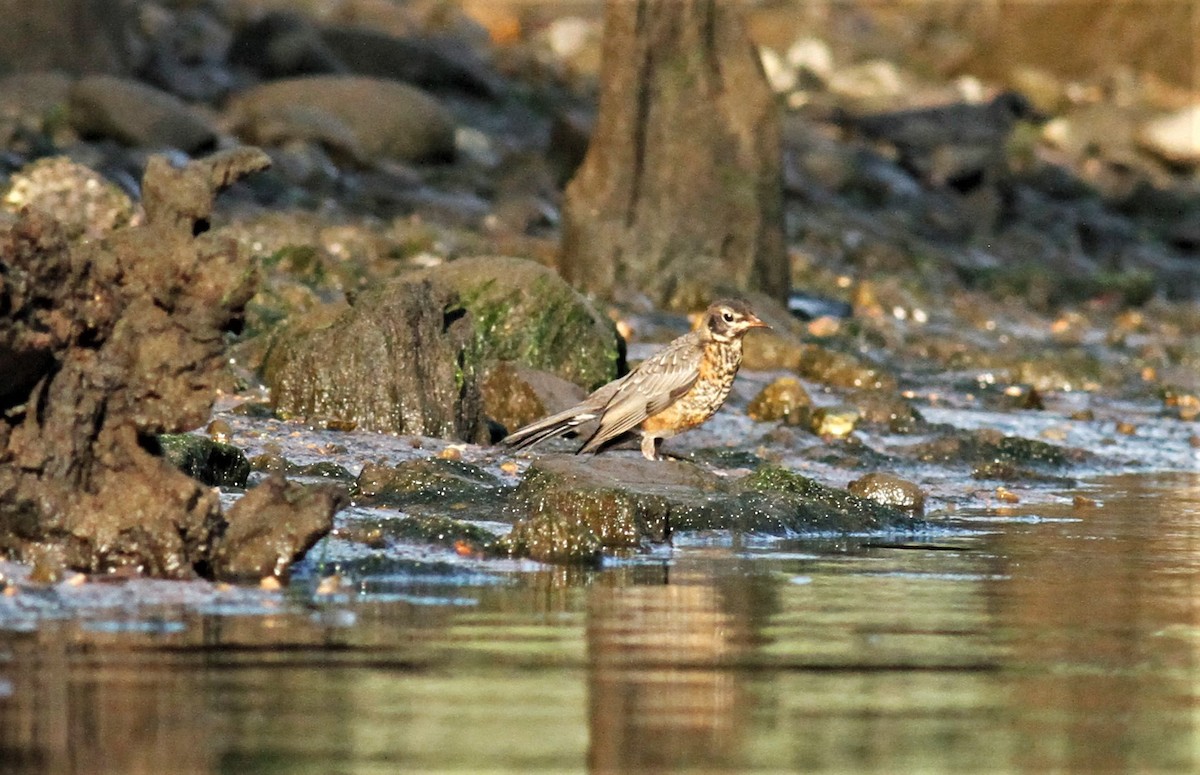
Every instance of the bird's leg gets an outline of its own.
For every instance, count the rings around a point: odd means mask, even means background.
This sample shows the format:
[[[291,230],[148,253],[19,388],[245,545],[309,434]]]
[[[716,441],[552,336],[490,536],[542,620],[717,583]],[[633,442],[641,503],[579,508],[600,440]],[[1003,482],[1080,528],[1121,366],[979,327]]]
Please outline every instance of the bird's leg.
[[[641,449],[643,456],[648,460],[659,460],[661,459],[658,453],[658,449],[661,442],[661,438],[655,436],[647,433],[642,436]]]

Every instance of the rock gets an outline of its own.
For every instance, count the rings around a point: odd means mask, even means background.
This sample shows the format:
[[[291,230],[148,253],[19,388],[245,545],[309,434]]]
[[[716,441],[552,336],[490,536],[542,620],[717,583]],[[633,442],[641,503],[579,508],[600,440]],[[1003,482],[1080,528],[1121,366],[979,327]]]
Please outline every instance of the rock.
[[[1004,92],[985,104],[956,103],[947,105],[850,117],[842,123],[864,137],[887,144],[894,148],[901,166],[919,178],[934,185],[956,184],[978,176],[993,177],[1004,171],[1006,142],[1018,122],[1043,119],[1023,95],[1016,92]]]
[[[548,562],[586,563],[595,561],[602,550],[640,547],[645,543],[665,542],[671,533],[670,515],[687,506],[702,507],[711,478],[698,466],[681,462],[654,462],[610,455],[589,459],[572,456],[541,458],[528,469],[514,496],[515,509],[524,516],[498,545],[510,553]]]
[[[160,454],[175,467],[197,480],[211,487],[245,487],[251,469],[249,461],[241,450],[227,443],[222,443],[194,434],[162,434],[157,437]]]
[[[480,503],[494,507],[494,511],[499,511],[500,496],[508,493],[497,478],[478,467],[461,461],[433,457],[406,461],[391,467],[375,463],[367,463],[356,480],[355,490],[367,503],[405,508],[417,505],[434,505],[443,510],[450,508],[458,509],[467,504]]]
[[[131,146],[143,148],[176,148],[190,154],[213,147],[217,133],[210,120],[174,96],[136,81],[109,76],[87,76],[74,83],[69,96],[69,118],[72,125],[81,135],[106,137]]]
[[[65,116],[69,95],[74,79],[62,72],[54,71],[16,72],[0,78],[0,115],[34,131],[46,133]]]
[[[2,205],[5,210],[17,212],[26,207],[45,213],[57,222],[70,241],[82,237],[99,238],[130,222],[135,208],[129,197],[116,186],[97,173],[64,157],[50,157],[38,160],[12,175]]]
[[[1169,163],[1182,166],[1195,166],[1200,164],[1200,103],[1187,107],[1168,115],[1159,117],[1145,123],[1137,131],[1137,141],[1142,148]]]
[[[924,525],[896,509],[821,484],[780,468],[764,466],[745,478],[731,482],[700,466],[679,462],[666,463],[609,455],[586,460],[576,456],[545,456],[528,469],[513,498],[514,508],[522,516],[509,535],[497,542],[496,549],[549,562],[594,563],[603,552],[660,543],[681,531],[725,531],[778,536],[794,536],[817,532],[854,532],[915,529]]]
[[[247,68],[268,79],[275,79],[296,76],[346,72],[346,66],[322,38],[319,31],[307,17],[297,13],[282,11],[272,11],[238,30],[231,41],[228,56],[230,63],[242,68]]]
[[[989,429],[972,431],[954,431],[934,439],[903,448],[890,450],[924,462],[934,462],[997,463],[1018,466],[1035,466],[1043,468],[1060,468],[1070,463],[1083,461],[1089,456],[1081,450],[1066,448],[1036,440],[1005,436],[1001,432]]]
[[[554,374],[591,391],[615,378],[622,364],[619,339],[614,324],[598,312],[552,270],[527,259],[507,257],[474,257],[455,261],[409,275],[414,278],[426,278],[445,284],[455,292],[472,319],[476,337],[486,361],[511,361]]]
[[[750,403],[747,408],[747,414],[753,419],[760,422],[772,422],[781,420],[788,425],[808,425],[811,409],[811,399],[799,380],[793,377],[782,377],[775,380],[763,389]]]
[[[742,367],[752,371],[795,370],[799,369],[806,353],[806,345],[797,337],[788,332],[772,329],[753,332],[755,336],[747,336],[743,342],[743,360]]]
[[[742,512],[752,517],[751,523],[757,531],[775,535],[788,535],[832,531],[849,533],[917,529],[923,527],[924,523],[893,507],[860,497],[847,491],[826,486],[783,468],[764,466],[740,481],[737,485],[742,494]]]
[[[841,405],[835,406],[818,407],[811,412],[810,428],[814,434],[826,439],[839,439],[848,437],[855,429],[860,419],[861,415],[855,407]]]
[[[0,232],[0,307],[0,357],[7,377],[0,385],[0,458],[13,464],[0,466],[0,552],[20,561],[56,554],[66,567],[94,573],[134,567],[144,574],[176,578],[227,577],[245,565],[241,535],[272,548],[274,570],[303,550],[314,534],[328,528],[337,500],[317,497],[300,504],[283,485],[254,490],[225,518],[216,492],[185,475],[146,449],[145,438],[199,427],[209,420],[218,381],[225,367],[223,336],[235,329],[254,290],[253,264],[234,241],[207,230],[216,192],[267,164],[262,153],[245,147],[175,169],[162,157],[151,157],[142,183],[144,224],[115,230],[105,239],[69,243],[52,220],[30,210],[12,227]],[[296,506],[311,529],[296,532],[287,524]],[[239,522],[247,514],[273,517],[248,532]]]
[[[128,74],[141,64],[144,56],[138,18],[144,4],[101,0],[43,0],[33,3],[10,0],[1,6],[7,34],[0,35],[0,72],[43,70],[60,70],[73,73],[95,73]]]
[[[855,356],[810,344],[802,346],[800,362],[794,369],[802,377],[809,380],[834,387],[879,390],[896,390],[896,379],[879,368],[868,366]]]
[[[510,432],[541,418],[579,403],[586,397],[586,391],[579,386],[548,372],[528,368],[509,361],[500,361],[489,369],[482,385],[484,408],[486,415],[502,425]]]
[[[320,38],[350,73],[405,82],[431,90],[457,90],[471,95],[490,98],[497,98],[502,90],[501,82],[474,53],[469,47],[451,38],[396,37],[377,30],[358,26],[340,25],[322,28]]]
[[[364,293],[352,307],[331,322],[308,324],[300,319],[277,333],[266,355],[262,374],[277,414],[354,423],[359,429],[483,442],[488,438],[478,383],[481,375],[474,323],[457,294],[443,282],[403,277]]]
[[[331,487],[310,487],[287,482],[281,475],[274,475],[250,491],[230,509],[226,516],[227,526],[216,540],[211,563],[211,574],[220,579],[248,581],[271,577],[286,579],[291,563],[299,559],[322,537],[332,529],[334,513],[347,503],[344,491]]]
[[[869,426],[882,427],[893,433],[911,433],[923,425],[923,418],[909,402],[894,392],[886,390],[859,390],[849,396],[849,400],[858,410],[862,423]]]
[[[417,88],[403,83],[359,76],[323,75],[269,82],[239,93],[228,103],[227,114],[237,132],[250,142],[275,145],[291,140],[316,140],[330,143],[343,150],[350,149],[368,159],[391,159],[410,162],[446,161],[453,158],[455,151],[455,123],[453,117],[436,99]]]
[[[925,495],[921,488],[915,484],[891,474],[880,472],[873,472],[849,483],[847,490],[852,494],[919,516],[924,514]]]

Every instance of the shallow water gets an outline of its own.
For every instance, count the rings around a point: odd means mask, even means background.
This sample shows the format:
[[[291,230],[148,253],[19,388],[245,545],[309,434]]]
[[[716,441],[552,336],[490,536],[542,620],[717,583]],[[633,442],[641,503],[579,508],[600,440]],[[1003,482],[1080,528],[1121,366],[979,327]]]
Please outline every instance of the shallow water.
[[[473,566],[444,555],[398,560],[329,595],[312,595],[315,579],[298,581],[287,593],[156,582],[19,587],[0,610],[0,772],[343,773],[632,770],[899,772],[1200,771],[1200,474],[1140,475],[1089,481],[1082,490],[1096,505],[1073,506],[1069,498],[1005,512],[964,512],[955,519],[961,530],[902,545],[868,539],[753,544],[682,542],[672,550],[589,573],[522,564]]]

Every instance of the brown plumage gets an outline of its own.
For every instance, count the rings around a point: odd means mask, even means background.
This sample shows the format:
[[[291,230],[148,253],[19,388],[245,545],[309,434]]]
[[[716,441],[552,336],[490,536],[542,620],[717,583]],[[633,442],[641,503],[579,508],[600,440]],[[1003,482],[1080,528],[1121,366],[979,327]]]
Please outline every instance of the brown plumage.
[[[742,336],[753,327],[767,327],[743,301],[721,300],[710,305],[696,327],[644,361],[628,374],[598,389],[576,406],[521,428],[500,442],[518,448],[530,446],[552,437],[586,429],[591,431],[578,452],[594,453],[607,443],[628,432],[640,429],[642,436],[641,450],[646,459],[656,459],[660,441],[701,424],[719,409],[728,395],[742,360]]]

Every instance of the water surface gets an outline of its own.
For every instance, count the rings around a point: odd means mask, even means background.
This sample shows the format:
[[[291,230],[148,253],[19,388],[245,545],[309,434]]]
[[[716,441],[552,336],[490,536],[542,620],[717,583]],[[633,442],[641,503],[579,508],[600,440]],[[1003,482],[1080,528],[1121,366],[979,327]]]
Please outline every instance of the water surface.
[[[876,539],[759,543],[679,541],[673,550],[591,571],[465,564],[433,555],[358,572],[346,564],[347,585],[333,595],[313,596],[314,578],[283,593],[152,582],[17,587],[0,605],[0,772],[225,773],[564,772],[629,770],[893,772],[1200,772],[1200,475],[1135,475],[1097,479],[1049,504],[959,514],[956,531],[903,545]],[[1073,505],[1076,491],[1096,502]]]

